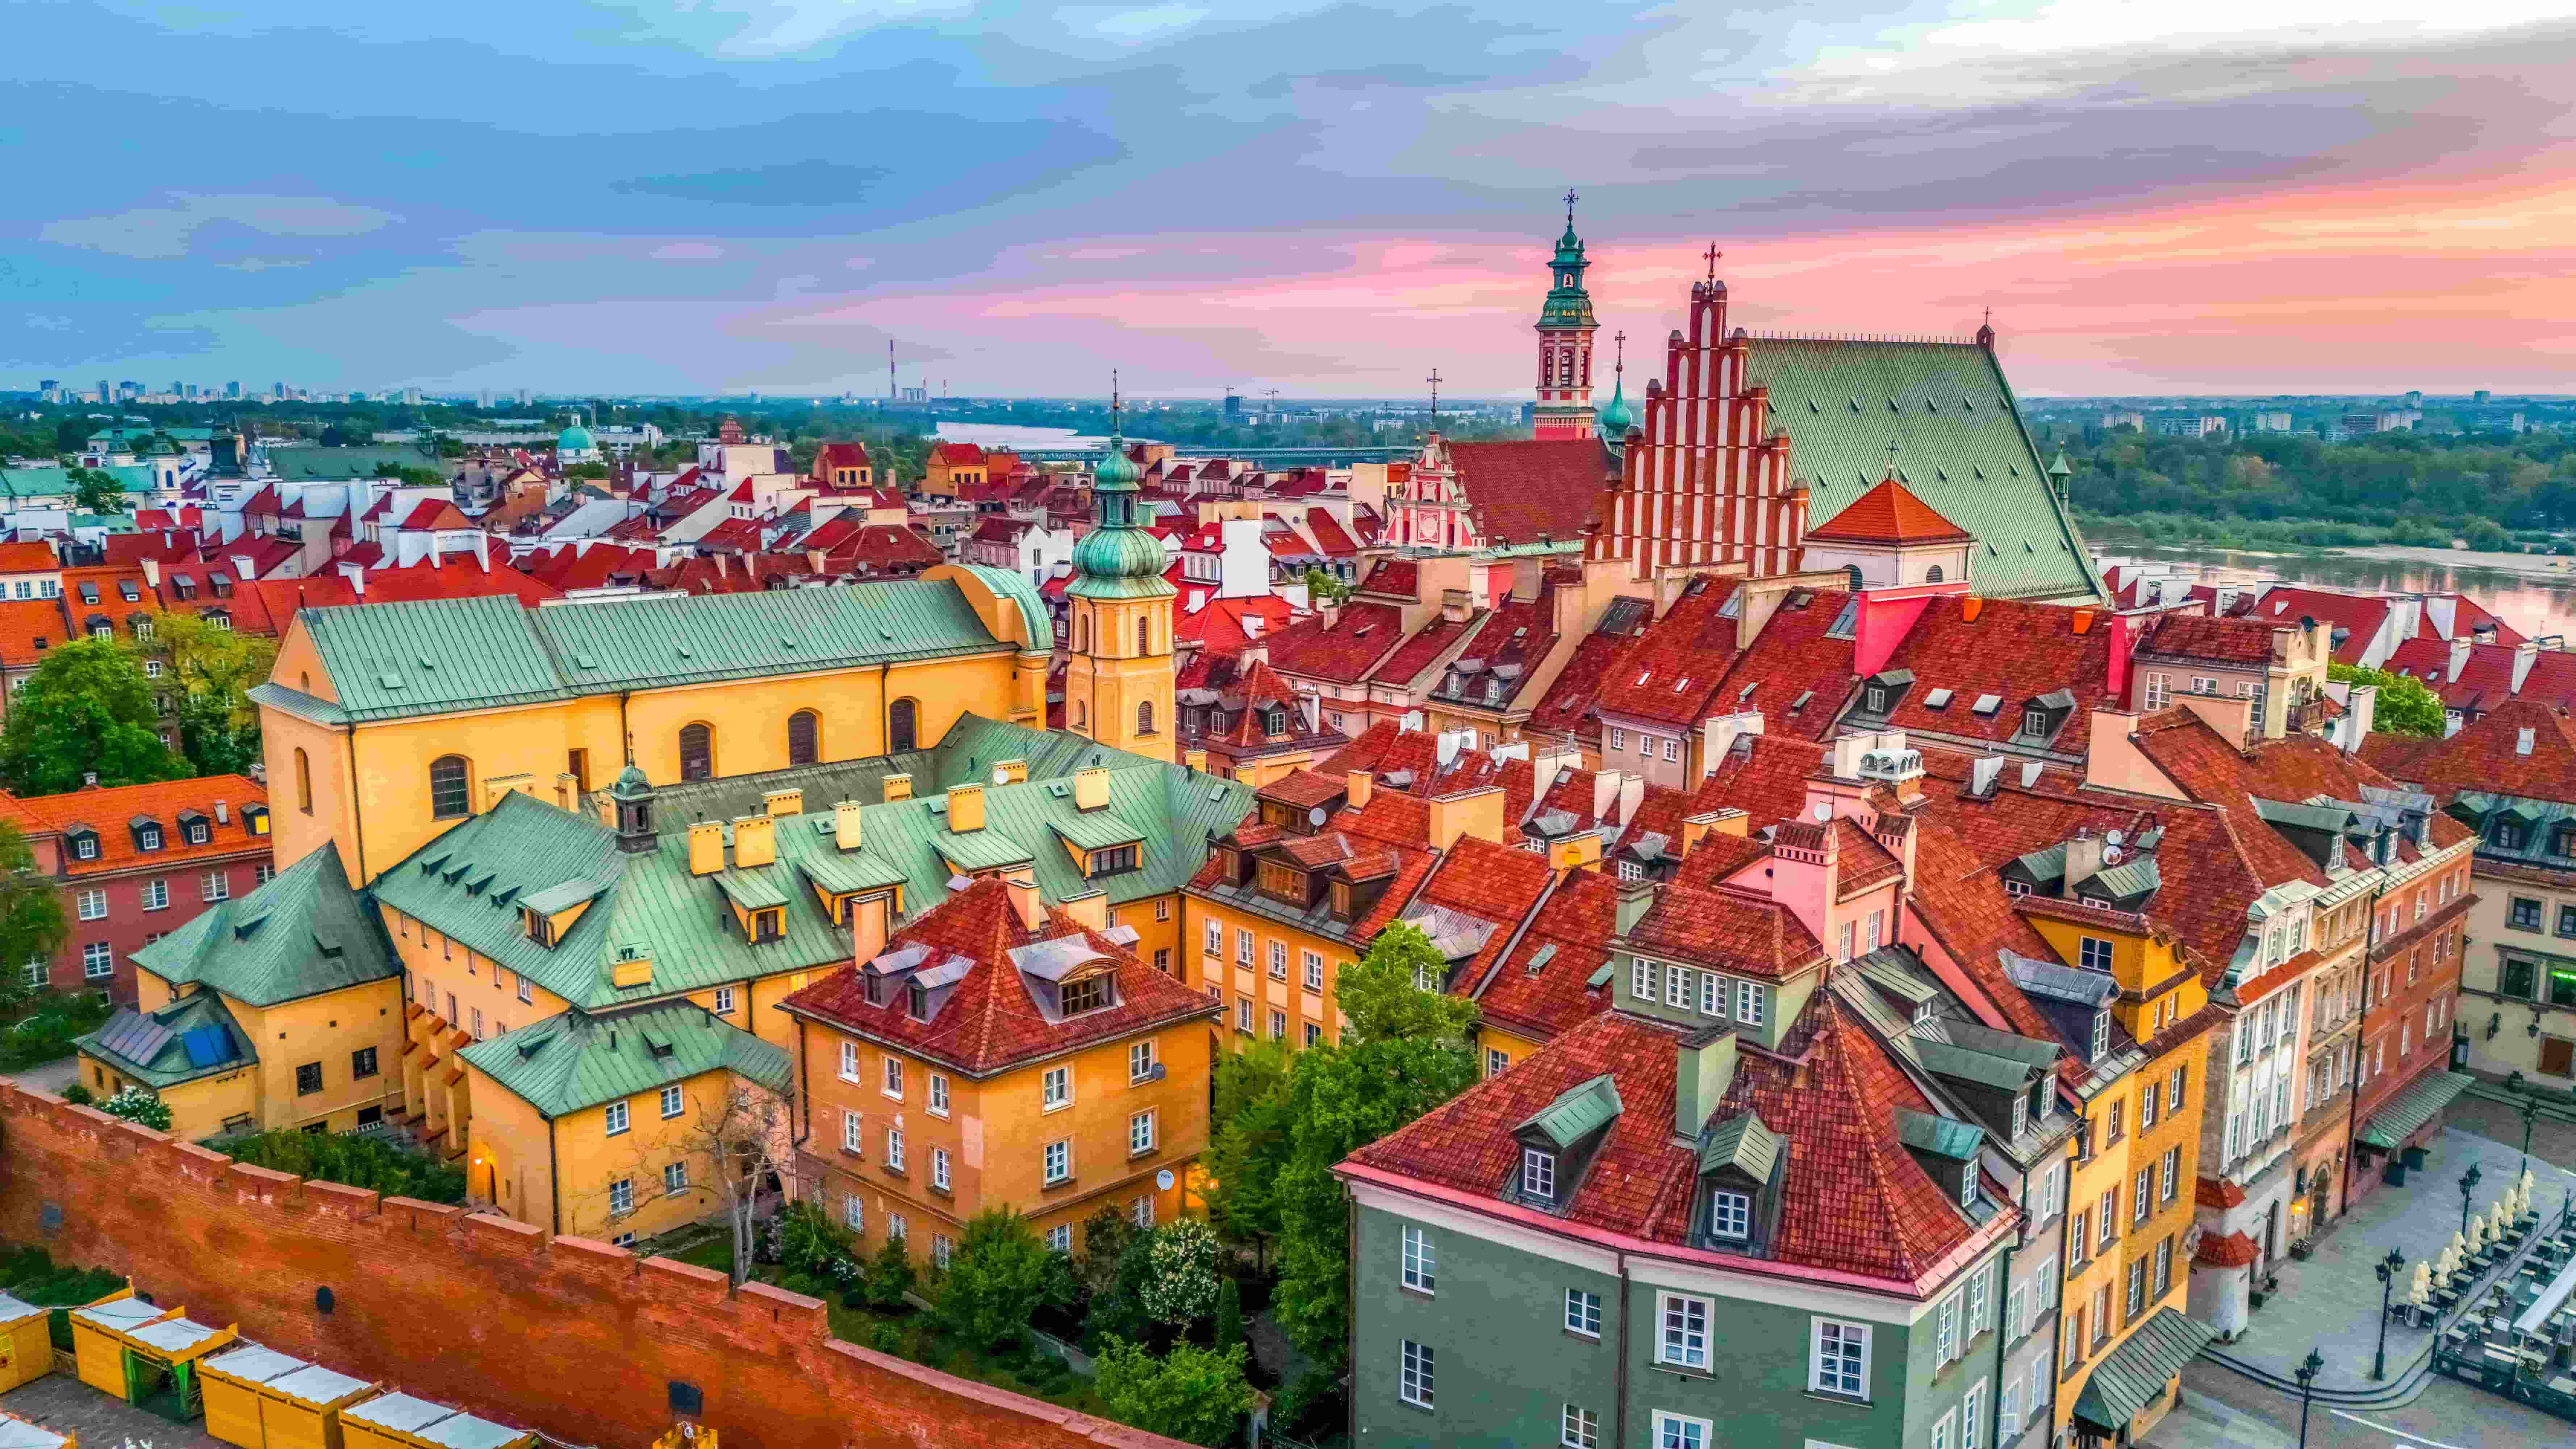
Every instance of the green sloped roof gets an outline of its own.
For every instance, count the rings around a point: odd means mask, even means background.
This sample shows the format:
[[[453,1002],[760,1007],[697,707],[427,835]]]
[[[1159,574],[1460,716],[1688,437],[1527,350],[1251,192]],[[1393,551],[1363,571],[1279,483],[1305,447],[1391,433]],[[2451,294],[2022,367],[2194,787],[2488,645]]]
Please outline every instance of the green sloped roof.
[[[791,1067],[785,1052],[683,1000],[611,1012],[566,1011],[517,1031],[469,1045],[458,1053],[464,1060],[550,1118],[647,1092],[717,1069],[729,1069],[775,1091],[786,1089]]]
[[[995,869],[1032,861],[1035,855],[1027,846],[988,825],[984,828],[968,832],[942,831],[932,841],[933,848],[945,859],[967,872]]]
[[[1899,1136],[1905,1146],[1954,1160],[1973,1161],[1985,1135],[1982,1128],[1972,1123],[1909,1110],[1900,1110],[1898,1114]]]
[[[345,718],[356,721],[562,699],[572,696],[557,676],[528,611],[513,596],[491,596],[303,610],[298,618],[321,657]]]
[[[2034,1070],[2025,1064],[2004,1057],[1935,1040],[1921,1039],[1914,1042],[1915,1051],[1926,1069],[1939,1075],[1972,1082],[2007,1091],[2016,1091],[2029,1084]]]
[[[1757,339],[1750,344],[1749,382],[1769,388],[1773,420],[1790,436],[1792,474],[1811,489],[1810,526],[1822,526],[1884,477],[1894,442],[1900,477],[1918,497],[1981,541],[1971,565],[1972,584],[1983,595],[2042,599],[2098,599],[2102,593],[2081,537],[2055,495],[1999,366],[1988,350],[1970,343]]]
[[[1781,1139],[1751,1110],[1716,1125],[1700,1153],[1698,1171],[1703,1175],[1722,1167],[1731,1167],[1757,1182],[1768,1182],[1780,1153]]]
[[[2138,1413],[2162,1397],[2176,1374],[2209,1343],[2216,1331],[2167,1306],[2142,1323],[2095,1367],[2071,1409],[2076,1419],[2106,1435],[2126,1431]]]
[[[2465,1073],[2446,1071],[2430,1073],[2401,1089],[2366,1121],[2355,1135],[2356,1141],[2386,1151],[2393,1151],[2475,1081]]]
[[[58,466],[39,466],[27,468],[0,469],[0,493],[14,499],[60,495],[68,497],[75,491],[68,477],[68,469]]]
[[[938,795],[864,806],[860,852],[840,851],[830,808],[775,820],[776,863],[704,878],[690,875],[684,819],[656,796],[655,818],[672,823],[649,852],[622,854],[613,833],[593,819],[516,792],[441,835],[377,877],[372,894],[575,1005],[596,1010],[792,971],[846,964],[850,947],[847,927],[835,925],[804,879],[848,882],[851,890],[901,883],[912,916],[944,901],[950,872],[940,849],[1048,840],[1053,820],[1076,816],[1068,781],[1033,780],[985,789],[987,830],[962,836],[951,833]],[[1160,762],[1140,761],[1109,770],[1109,806],[1143,842],[1138,870],[1087,880],[1062,850],[1010,850],[1011,862],[1029,859],[1043,898],[1055,902],[1099,888],[1113,906],[1178,889],[1200,865],[1209,833],[1229,831],[1253,806],[1249,788]],[[549,949],[527,938],[513,901],[546,893],[567,880],[595,884],[597,898]],[[718,893],[755,883],[777,889],[784,903],[781,939],[754,945],[734,929]],[[653,981],[626,989],[612,985],[612,967],[627,946],[652,959]]]
[[[378,915],[350,885],[336,843],[327,842],[244,897],[210,906],[172,933],[134,953],[136,964],[176,986],[198,984],[246,1003],[263,1007],[398,976],[400,968]]]
[[[430,451],[408,443],[330,447],[272,446],[267,451],[270,467],[278,478],[289,481],[366,479],[372,476],[379,465],[388,463],[429,469],[447,477],[453,466]]]
[[[715,879],[719,887],[733,904],[746,912],[785,905],[789,898],[787,887],[792,883],[786,875],[773,866],[759,869],[729,869],[717,874]]]
[[[1623,1108],[1612,1074],[1604,1073],[1568,1089],[1544,1108],[1514,1129],[1514,1134],[1534,1133],[1543,1137],[1560,1153],[1612,1123]]]
[[[1051,815],[1048,822],[1054,833],[1076,848],[1087,850],[1100,850],[1139,842],[1142,838],[1141,828],[1105,809],[1088,812],[1074,811]]]
[[[544,638],[564,686],[576,695],[985,652],[997,644],[958,588],[938,579],[887,581],[727,595],[611,599],[551,606],[534,611],[532,628]]]

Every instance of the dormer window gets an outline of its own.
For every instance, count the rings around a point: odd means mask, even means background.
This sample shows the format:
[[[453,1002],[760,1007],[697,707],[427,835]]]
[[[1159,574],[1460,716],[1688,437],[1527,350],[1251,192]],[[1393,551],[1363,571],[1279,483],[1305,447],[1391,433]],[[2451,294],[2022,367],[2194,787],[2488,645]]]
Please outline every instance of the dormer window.
[[[2507,850],[2519,850],[2525,847],[2527,840],[2527,832],[2524,826],[2517,822],[2508,820],[2497,823],[2494,832],[2494,844],[2497,848]]]
[[[1874,684],[1867,687],[1865,691],[1865,711],[1872,714],[1883,714],[1887,706],[1887,692],[1884,687]]]
[[[906,982],[906,1012],[912,1019],[927,1021],[929,1017],[928,991],[917,979]]]
[[[1719,1189],[1711,1193],[1709,1231],[1713,1237],[1741,1241],[1750,1236],[1752,1198],[1747,1194]]]
[[[2029,1104],[2025,1098],[2017,1093],[2012,1099],[2010,1113],[2010,1135],[2016,1139],[2027,1129]]]
[[[2022,732],[2028,735],[2037,736],[2047,734],[2050,724],[2048,711],[2037,707],[2026,707],[2022,719]]]
[[[189,845],[200,845],[208,843],[210,839],[210,826],[202,820],[188,821],[183,827],[186,841]]]
[[[163,848],[163,832],[157,824],[142,826],[137,833],[138,848],[144,851],[157,851]]]
[[[94,834],[78,833],[70,837],[72,852],[75,859],[88,860],[97,858],[99,854],[98,840]]]
[[[1524,1196],[1549,1202],[1555,1199],[1557,1158],[1554,1153],[1532,1147],[1525,1147],[1522,1155],[1520,1190]]]
[[[553,922],[549,917],[534,910],[526,910],[522,912],[526,938],[539,945],[550,948],[556,944]]]
[[[1128,844],[1091,852],[1089,876],[1098,877],[1133,872],[1141,867],[1141,844]]]
[[[1980,1196],[1979,1174],[1974,1163],[1969,1163],[1962,1177],[1959,1199],[1961,1207],[1973,1209],[1976,1205]]]
[[[1062,1009],[1064,1015],[1070,1016],[1107,1007],[1112,1004],[1111,977],[1106,972],[1064,983],[1062,990]]]
[[[1307,876],[1289,863],[1265,860],[1259,863],[1258,878],[1260,889],[1266,894],[1300,905],[1305,904],[1307,893]]]

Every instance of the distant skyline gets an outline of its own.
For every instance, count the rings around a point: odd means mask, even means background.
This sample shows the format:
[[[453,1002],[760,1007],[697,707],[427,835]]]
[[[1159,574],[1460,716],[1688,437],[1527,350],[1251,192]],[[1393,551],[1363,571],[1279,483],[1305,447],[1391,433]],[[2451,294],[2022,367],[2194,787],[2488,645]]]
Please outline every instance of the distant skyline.
[[[1084,393],[1114,364],[1143,392],[1407,397],[1434,365],[1459,396],[1525,393],[1534,316],[1566,186],[1579,190],[1597,312],[1650,375],[1712,239],[1745,327],[1965,335],[1989,305],[2017,388],[2054,394],[2576,392],[2576,174],[2564,77],[2576,71],[2576,21],[2531,0],[2400,7],[2386,0],[1798,6],[1288,3],[1008,5],[966,0],[706,0],[690,6],[551,0],[366,9],[266,0],[248,15],[137,0],[66,0],[17,15],[0,80],[24,125],[13,132],[0,365],[12,387],[113,378],[378,389],[882,395],[889,335],[911,384],[975,395]]]

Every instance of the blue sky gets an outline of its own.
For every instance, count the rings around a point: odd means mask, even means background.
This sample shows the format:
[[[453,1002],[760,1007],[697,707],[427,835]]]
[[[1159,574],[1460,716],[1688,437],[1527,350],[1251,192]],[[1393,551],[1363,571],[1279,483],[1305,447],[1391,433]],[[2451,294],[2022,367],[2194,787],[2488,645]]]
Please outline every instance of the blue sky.
[[[278,0],[242,7],[54,0],[17,7],[0,67],[13,127],[0,364],[16,387],[44,376],[357,387],[880,392],[889,335],[916,379],[975,393],[1097,391],[1112,364],[1147,392],[1409,393],[1433,365],[1463,393],[1522,389],[1556,194],[1577,187],[1605,326],[1660,338],[1714,237],[1746,326],[1962,332],[1991,304],[2025,391],[2566,387],[2576,295],[2568,90],[2576,27],[2533,0],[2473,0],[2432,13],[2386,1],[1696,6],[1650,4],[1000,4],[961,0],[723,0],[650,6],[539,0],[358,7]]]

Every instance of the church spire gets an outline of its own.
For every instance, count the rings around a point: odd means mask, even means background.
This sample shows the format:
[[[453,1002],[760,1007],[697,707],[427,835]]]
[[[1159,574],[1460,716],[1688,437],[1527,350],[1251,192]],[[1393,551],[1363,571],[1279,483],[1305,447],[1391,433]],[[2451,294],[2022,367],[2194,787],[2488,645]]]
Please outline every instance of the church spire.
[[[1544,441],[1591,438],[1596,430],[1590,371],[1594,335],[1598,325],[1584,281],[1589,264],[1584,243],[1574,227],[1574,208],[1579,194],[1570,188],[1565,194],[1566,224],[1550,262],[1552,283],[1535,326],[1539,336],[1534,436]]]

